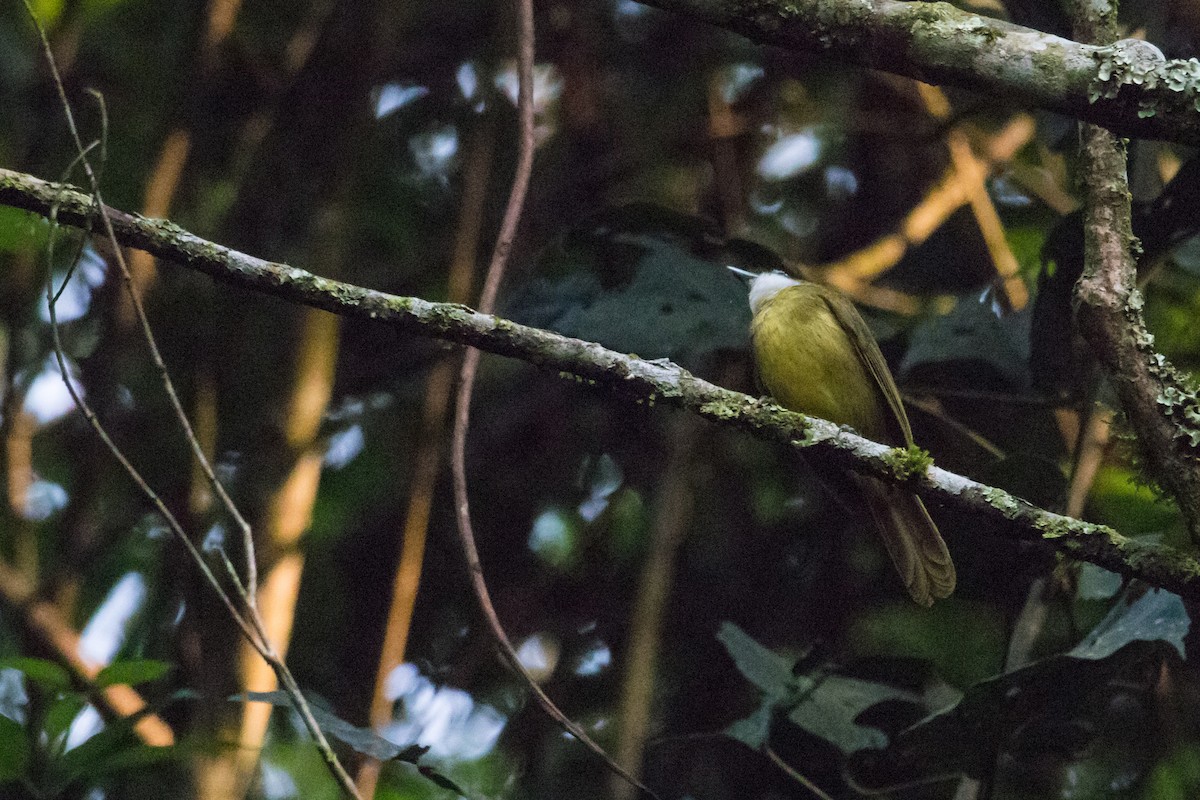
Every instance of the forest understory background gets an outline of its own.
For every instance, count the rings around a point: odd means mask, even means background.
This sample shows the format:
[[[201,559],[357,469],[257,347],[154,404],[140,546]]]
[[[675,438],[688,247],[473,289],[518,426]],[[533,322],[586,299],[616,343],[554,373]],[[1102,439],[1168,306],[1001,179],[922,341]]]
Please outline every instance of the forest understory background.
[[[0,477],[0,797],[453,797],[636,797],[614,763],[659,797],[1193,798],[1200,789],[1200,702],[1189,617],[1198,588],[1194,374],[1200,367],[1200,184],[1193,82],[1198,3],[1122,3],[1120,17],[1086,21],[1087,3],[896,3],[754,4],[600,2],[450,3],[38,0],[51,58],[22,3],[0,10]],[[898,479],[887,452],[690,379],[757,397],[745,289],[724,266],[787,270],[845,291],[862,309],[902,389],[917,442],[941,469],[898,475],[925,496],[958,565],[959,590],[927,610],[909,601],[843,472],[850,466]],[[1023,79],[975,62],[974,92],[923,35],[985,39],[1001,53],[1025,32],[972,21],[976,14],[1080,41],[1147,40],[1088,58],[1093,83],[1000,94],[987,83]],[[525,678],[506,665],[463,558],[461,496],[465,490],[489,596]],[[604,346],[601,352],[447,306],[399,302],[344,285],[492,311],[505,320]],[[55,65],[109,214],[97,214],[50,65]],[[158,501],[137,486],[74,403],[59,368]],[[599,756],[542,710],[529,678],[607,755]],[[1127,139],[1130,215],[1122,219],[1121,143],[1072,116],[1107,124]],[[528,7],[535,36],[523,107],[517,43]],[[473,391],[462,392],[463,342],[484,349]],[[1112,265],[1128,303],[1105,311],[1104,269]],[[175,395],[147,347],[141,302]],[[228,595],[217,596],[183,541]],[[27,178],[74,183],[72,196]]]

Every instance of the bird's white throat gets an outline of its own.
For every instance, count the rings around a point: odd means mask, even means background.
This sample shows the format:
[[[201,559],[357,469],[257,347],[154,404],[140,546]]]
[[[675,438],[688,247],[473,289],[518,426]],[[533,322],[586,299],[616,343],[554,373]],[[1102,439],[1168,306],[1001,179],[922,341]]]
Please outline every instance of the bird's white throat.
[[[781,291],[789,287],[799,285],[799,281],[779,271],[771,271],[757,276],[750,282],[749,297],[749,303],[753,314],[757,314],[761,306]]]

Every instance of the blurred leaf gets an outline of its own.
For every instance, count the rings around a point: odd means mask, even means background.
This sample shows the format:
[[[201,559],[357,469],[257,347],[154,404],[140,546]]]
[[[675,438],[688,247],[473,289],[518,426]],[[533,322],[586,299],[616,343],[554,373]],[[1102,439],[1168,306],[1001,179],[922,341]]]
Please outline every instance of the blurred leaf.
[[[0,210],[0,252],[20,252],[39,251],[45,248],[51,228],[49,222],[42,216],[4,205]]]
[[[1193,236],[1186,239],[1175,248],[1172,257],[1174,261],[1181,269],[1194,276],[1200,276],[1200,236]]]
[[[738,671],[769,698],[783,698],[796,691],[798,684],[797,679],[792,670],[794,662],[778,655],[760,644],[734,623],[723,622],[717,636],[734,661]]]
[[[64,4],[64,0],[32,0],[31,4],[35,15],[36,15],[41,25],[48,29],[52,28],[60,16],[62,12]]]
[[[1096,521],[1107,524],[1128,535],[1163,531],[1180,523],[1181,517],[1175,505],[1160,498],[1153,490],[1137,480],[1136,474],[1130,470],[1119,466],[1105,465],[1098,472],[1088,501],[1090,510]]]
[[[44,659],[28,657],[8,657],[0,660],[0,668],[12,668],[24,673],[26,677],[46,690],[54,692],[65,690],[71,688],[71,679],[67,670],[55,663]]]
[[[1025,388],[1030,382],[1028,371],[1030,312],[1022,311],[1000,317],[993,313],[990,304],[980,301],[980,294],[960,295],[949,314],[931,316],[914,330],[909,347],[898,369],[898,376],[902,381],[912,379],[914,372],[928,371],[931,367],[946,368],[952,366],[960,373],[964,365],[979,365],[988,368],[991,376],[986,385],[1011,388]]]
[[[788,715],[788,719],[813,734],[833,744],[846,754],[867,748],[878,748],[887,744],[887,735],[873,727],[855,724],[855,720],[866,710],[883,702],[897,700],[919,704],[922,699],[913,693],[875,682],[837,675],[830,675],[820,681],[815,688],[804,696]]]
[[[527,539],[529,548],[546,564],[560,571],[568,571],[577,563],[580,553],[580,521],[577,513],[556,507],[544,509],[535,519]]]
[[[646,543],[647,513],[641,494],[633,488],[626,486],[617,492],[611,500],[607,515],[610,534],[608,542],[613,558],[620,560],[628,559],[638,553]]]
[[[854,652],[861,657],[889,656],[921,659],[931,663],[945,680],[960,688],[994,675],[1004,656],[1006,639],[1005,622],[995,608],[986,604],[954,599],[924,610],[910,603],[898,603],[871,610],[860,617],[850,633]]]
[[[101,670],[94,682],[98,687],[103,688],[113,685],[135,685],[160,679],[170,671],[171,665],[162,661],[146,659],[115,662]]]
[[[1192,800],[1200,794],[1200,744],[1187,743],[1179,746],[1171,753],[1156,764],[1145,781],[1141,797],[1145,800]]]
[[[71,725],[88,704],[86,698],[76,693],[68,693],[55,698],[50,704],[45,713],[42,725],[46,737],[50,745],[56,752],[65,746],[68,733]]]
[[[125,747],[113,753],[99,765],[99,769],[91,774],[98,775],[112,774],[161,764],[166,761],[173,759],[176,755],[175,747],[157,747],[139,743],[132,746]]]
[[[28,745],[24,728],[21,724],[0,714],[0,783],[10,781],[24,776],[28,757]]]
[[[462,789],[454,782],[445,776],[426,766],[418,766],[418,772],[438,786],[442,788],[447,789],[461,796],[465,796],[466,792]]]
[[[353,725],[310,701],[309,706],[317,723],[325,734],[338,740],[360,753],[382,761],[400,761],[416,766],[420,774],[440,787],[449,789],[459,794],[464,794],[450,779],[429,767],[418,762],[428,751],[428,747],[413,745],[399,746],[381,737],[372,730]],[[291,698],[283,691],[268,692],[251,692],[229,698],[233,701],[249,700],[255,702],[266,702],[281,708],[294,708]]]
[[[1036,279],[1041,268],[1041,251],[1045,238],[1045,228],[1041,225],[1027,224],[1023,225],[1010,225],[1006,226],[1005,234],[1010,248],[1019,263],[1022,276],[1031,281]]]
[[[1131,605],[1122,600],[1109,613],[1068,655],[1084,659],[1101,659],[1108,658],[1126,644],[1135,641],[1163,641],[1176,648],[1181,658],[1185,657],[1184,638],[1190,629],[1190,618],[1181,598],[1173,593],[1160,589],[1150,589]]]
[[[134,721],[131,717],[109,722],[97,733],[51,762],[47,784],[51,795],[63,793],[73,786],[81,784],[92,785],[96,779],[159,764],[175,757],[176,752],[174,747],[153,747],[143,744],[133,729]]]
[[[748,717],[737,721],[728,726],[723,732],[727,736],[736,740],[757,751],[762,749],[769,741],[770,728],[775,714],[775,706],[770,703],[763,703],[755,712]]]
[[[1078,579],[1076,597],[1080,600],[1106,600],[1115,596],[1123,584],[1123,578],[1118,574],[1089,563],[1082,563]]]
[[[415,764],[428,748],[415,748],[408,746],[399,746],[381,737],[372,730],[353,725],[310,701],[309,705],[315,719],[324,733],[344,743],[358,752],[381,761],[400,760]],[[285,691],[274,691],[272,692],[250,692],[230,698],[234,702],[246,700],[254,702],[265,702],[281,708],[293,708],[292,700]]]
[[[886,748],[856,753],[846,768],[857,784],[875,791],[959,772],[975,777],[987,774],[994,768],[996,753],[1021,751],[1044,752],[1049,742],[1062,752],[1085,749],[1096,729],[1098,717],[1107,713],[1109,698],[1127,691],[1129,675],[1156,674],[1155,667],[1171,648],[1161,641],[1132,641],[1103,659],[1079,658],[1065,653],[978,683],[968,689],[960,702],[898,734]]]
[[[624,481],[624,473],[610,454],[603,453],[597,458],[586,456],[581,464],[577,484],[588,495],[578,506],[578,513],[584,522],[592,522],[607,508],[612,495],[620,489]]]
[[[742,675],[763,692],[763,702],[752,715],[730,725],[723,733],[757,750],[767,744],[776,711],[784,712],[792,723],[848,753],[865,748],[883,746],[888,739],[881,730],[856,723],[856,719],[866,710],[884,702],[897,700],[919,704],[922,698],[909,692],[871,681],[834,674],[812,677],[794,675],[794,663],[765,648],[733,623],[724,622],[717,636],[728,651]]]
[[[562,277],[537,279],[514,297],[507,314],[517,321],[599,343],[616,350],[650,358],[669,358],[693,369],[715,350],[744,348],[748,345],[750,315],[745,287],[723,267],[727,253],[721,240],[705,228],[703,221],[650,206],[640,205],[615,209],[599,214],[566,233],[560,243],[541,258],[542,273],[558,273]]]

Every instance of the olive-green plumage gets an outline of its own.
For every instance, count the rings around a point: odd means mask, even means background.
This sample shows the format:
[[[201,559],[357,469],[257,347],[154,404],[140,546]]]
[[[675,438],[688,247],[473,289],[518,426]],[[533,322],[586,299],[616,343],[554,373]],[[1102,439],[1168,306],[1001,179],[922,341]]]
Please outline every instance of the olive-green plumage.
[[[850,301],[832,289],[774,272],[751,277],[750,302],[753,311],[752,334],[755,357],[761,381],[774,399],[787,408],[854,428],[866,438],[899,447],[913,445],[911,432],[895,382],[868,327]],[[854,475],[898,572],[915,602],[927,605],[952,593],[956,580],[955,568],[942,538],[921,500],[910,492],[870,477]]]

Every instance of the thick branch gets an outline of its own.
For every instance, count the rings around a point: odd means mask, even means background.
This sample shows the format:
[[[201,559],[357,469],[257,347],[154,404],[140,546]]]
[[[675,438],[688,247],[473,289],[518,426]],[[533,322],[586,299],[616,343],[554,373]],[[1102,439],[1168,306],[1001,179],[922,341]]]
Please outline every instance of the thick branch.
[[[1106,372],[1135,434],[1145,470],[1176,499],[1195,542],[1200,540],[1200,406],[1194,389],[1154,348],[1142,314],[1142,298],[1136,287],[1136,265],[1124,144],[1111,132],[1093,125],[1084,125],[1081,132],[1080,175],[1084,193],[1085,269],[1075,289],[1077,326]],[[1115,35],[1115,2],[1103,14],[1104,4],[1089,0],[1076,0],[1076,31],[1083,38],[1102,41]]]
[[[1093,46],[964,11],[945,3],[892,0],[638,0],[651,5],[735,31],[755,41],[919,79],[928,83],[957,86],[1077,117],[1126,136],[1200,144],[1200,117],[1195,113],[1200,91],[1200,61],[1166,61],[1155,47],[1129,39],[1107,47]]]
[[[602,389],[624,400],[641,404],[662,402],[766,439],[804,450],[813,461],[835,468],[846,468],[907,485],[928,500],[971,516],[974,526],[1015,539],[1047,542],[1063,553],[1200,600],[1200,562],[1164,548],[1138,543],[1108,528],[1049,513],[1007,493],[935,467],[927,467],[905,453],[865,439],[825,421],[801,415],[701,380],[668,361],[648,361],[618,353],[592,343],[521,325],[460,306],[395,296],[323,278],[296,268],[255,258],[194,236],[170,222],[147,219],[113,209],[108,212],[120,242],[202,272],[224,282],[342,315],[386,322],[411,333],[474,346],[482,350],[523,360]],[[27,175],[0,169],[0,203],[45,215],[57,204],[59,221],[83,227],[90,212],[91,198],[75,189],[50,183]]]

